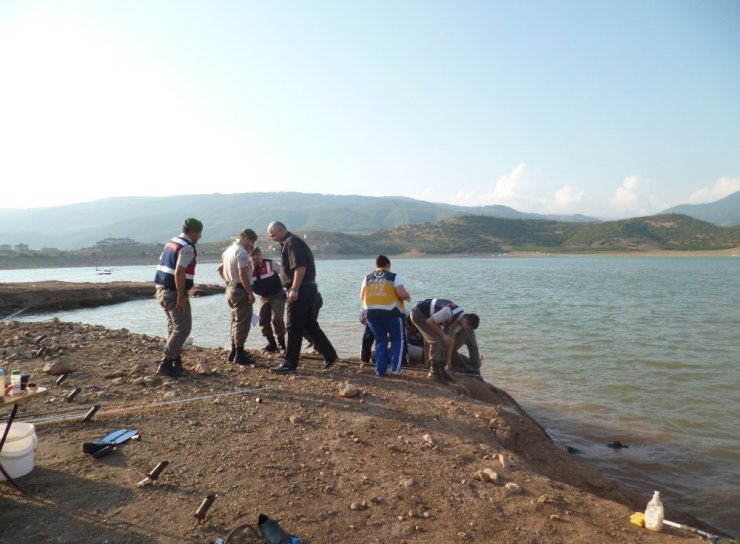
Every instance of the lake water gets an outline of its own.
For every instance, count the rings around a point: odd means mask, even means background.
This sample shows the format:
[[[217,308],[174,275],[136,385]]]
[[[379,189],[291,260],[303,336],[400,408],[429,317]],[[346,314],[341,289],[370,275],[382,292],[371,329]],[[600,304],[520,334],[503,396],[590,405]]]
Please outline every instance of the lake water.
[[[563,447],[572,446],[581,451],[579,458],[643,493],[647,503],[654,489],[660,490],[665,504],[691,513],[733,535],[740,532],[740,258],[598,257],[501,258],[455,259],[395,259],[393,269],[402,276],[413,300],[435,297],[449,298],[482,318],[477,337],[485,358],[482,371],[486,380],[510,393]],[[319,286],[325,301],[319,320],[341,356],[358,356],[363,328],[358,322],[360,281],[374,267],[369,260],[317,261]],[[71,312],[20,317],[28,321],[53,317],[162,336],[166,333],[164,314],[153,299]],[[153,265],[115,268],[110,276],[98,276],[93,269],[59,269],[0,271],[1,282],[34,281],[53,279],[68,281],[151,281]],[[227,305],[222,295],[193,299],[195,344],[221,348],[229,344]],[[220,283],[215,263],[199,263],[196,278],[199,283]],[[259,348],[265,342],[254,328],[246,347]],[[631,447],[619,451],[605,446],[616,439]]]

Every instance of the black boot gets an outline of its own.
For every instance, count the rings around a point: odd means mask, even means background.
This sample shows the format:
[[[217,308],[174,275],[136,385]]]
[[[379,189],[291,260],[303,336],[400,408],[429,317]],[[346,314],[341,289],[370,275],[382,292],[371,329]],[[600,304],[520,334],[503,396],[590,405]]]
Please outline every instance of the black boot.
[[[267,337],[268,343],[262,350],[270,353],[274,353],[278,351],[278,347],[274,337],[270,336],[271,337]]]
[[[231,349],[228,355],[227,360],[228,363],[234,362],[236,355],[236,345],[232,341],[231,345]]]
[[[236,347],[236,353],[234,361],[240,365],[254,365],[256,361],[245,351],[243,347]]]
[[[442,365],[440,365],[440,373],[445,383],[455,383],[455,381],[452,377]]]
[[[174,368],[174,360],[164,357],[160,363],[157,370],[157,374],[160,375],[176,378],[177,376],[176,372]]]
[[[175,374],[177,377],[182,376],[183,372],[183,366],[181,356],[178,356],[173,362],[173,370]]]
[[[446,385],[447,383],[440,371],[441,364],[435,361],[431,361],[431,367],[430,371],[426,377],[436,382],[441,384]]]
[[[277,337],[277,342],[281,350],[284,351],[286,350],[285,336],[283,335]]]

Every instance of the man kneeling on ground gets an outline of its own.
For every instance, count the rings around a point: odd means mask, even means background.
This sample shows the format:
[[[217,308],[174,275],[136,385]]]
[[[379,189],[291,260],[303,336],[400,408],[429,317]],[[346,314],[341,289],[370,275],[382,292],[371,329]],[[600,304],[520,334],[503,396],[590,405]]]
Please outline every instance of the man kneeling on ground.
[[[476,314],[464,314],[464,310],[450,300],[444,299],[427,299],[416,304],[411,313],[411,320],[424,337],[424,360],[430,359],[430,371],[427,377],[443,384],[454,383],[454,379],[447,373],[451,366],[451,359],[454,348],[455,337],[459,329],[472,330],[478,326],[477,319],[467,317]]]

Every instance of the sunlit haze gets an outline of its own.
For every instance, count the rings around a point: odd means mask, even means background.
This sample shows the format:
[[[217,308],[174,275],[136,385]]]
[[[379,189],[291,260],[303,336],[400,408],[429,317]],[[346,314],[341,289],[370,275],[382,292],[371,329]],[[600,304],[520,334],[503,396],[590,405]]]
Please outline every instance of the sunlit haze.
[[[591,2],[413,1],[396,2],[310,1],[25,1],[0,1],[0,208],[53,206],[117,196],[292,191],[380,196],[393,195],[464,205],[503,204],[524,212],[582,214],[612,219],[653,213],[677,204],[712,202],[740,189],[740,3],[732,0]]]

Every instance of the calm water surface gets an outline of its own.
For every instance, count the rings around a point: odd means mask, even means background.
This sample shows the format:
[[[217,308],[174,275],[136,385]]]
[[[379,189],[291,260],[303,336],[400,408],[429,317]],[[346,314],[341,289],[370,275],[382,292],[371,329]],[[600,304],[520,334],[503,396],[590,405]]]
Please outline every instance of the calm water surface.
[[[401,275],[414,301],[437,296],[452,299],[465,308],[480,315],[479,342],[485,358],[483,373],[487,380],[511,393],[531,415],[540,421],[559,444],[579,448],[581,459],[644,493],[647,502],[653,489],[660,489],[666,504],[689,512],[734,535],[740,531],[740,258],[597,258],[395,259],[393,270]],[[317,261],[318,281],[325,303],[319,319],[341,356],[358,355],[362,329],[358,322],[360,281],[374,264],[369,260]],[[154,335],[166,334],[165,318],[154,299],[73,312],[22,317],[27,320],[42,320],[57,314],[65,320],[87,322]],[[116,268],[110,276],[98,276],[93,269],[0,271],[0,282],[58,279],[68,281],[151,281],[153,265]],[[193,299],[195,344],[211,347],[228,346],[228,312],[223,296]],[[214,263],[199,264],[196,278],[199,283],[219,283]],[[247,347],[258,348],[264,343],[258,331],[251,333]],[[604,445],[617,439],[631,446],[615,451]]]

